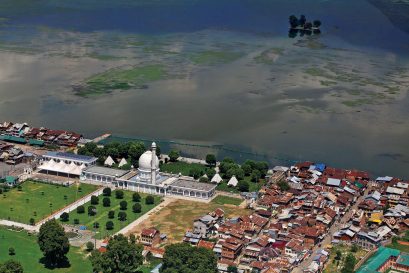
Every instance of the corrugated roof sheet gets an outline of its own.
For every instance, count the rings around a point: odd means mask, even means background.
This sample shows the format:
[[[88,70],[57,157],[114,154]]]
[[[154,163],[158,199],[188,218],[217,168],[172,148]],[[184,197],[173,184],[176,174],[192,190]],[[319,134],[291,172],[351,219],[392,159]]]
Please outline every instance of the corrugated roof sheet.
[[[376,253],[365,262],[360,268],[357,272],[358,273],[370,273],[379,272],[376,270],[392,256],[396,256],[395,257],[399,256],[400,252],[399,250],[388,248],[381,246]]]

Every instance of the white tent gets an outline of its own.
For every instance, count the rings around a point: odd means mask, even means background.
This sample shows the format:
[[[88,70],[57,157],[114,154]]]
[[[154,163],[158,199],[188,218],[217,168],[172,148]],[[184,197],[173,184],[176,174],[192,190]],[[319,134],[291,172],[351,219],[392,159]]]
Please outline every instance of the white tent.
[[[126,158],[122,158],[118,166],[119,167],[121,167],[129,163],[124,159]]]
[[[236,177],[234,176],[232,176],[227,185],[229,186],[233,186],[236,187],[238,183],[238,181]]]
[[[108,156],[104,162],[104,165],[109,166],[111,166],[116,163],[114,161],[112,158],[113,157]]]
[[[211,180],[212,183],[217,183],[218,185],[221,181],[222,183],[222,179],[221,176],[217,173],[216,173]]]
[[[202,177],[208,178],[207,174],[204,174]]]

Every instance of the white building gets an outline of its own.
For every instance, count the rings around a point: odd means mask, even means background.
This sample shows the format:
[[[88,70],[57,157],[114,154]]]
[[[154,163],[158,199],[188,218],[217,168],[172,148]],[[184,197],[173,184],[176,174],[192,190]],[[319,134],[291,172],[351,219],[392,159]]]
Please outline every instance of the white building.
[[[96,164],[97,158],[93,157],[63,152],[48,152],[47,154],[43,155],[38,168],[41,172],[49,174],[53,174],[71,177],[79,177],[84,169],[88,167]]]

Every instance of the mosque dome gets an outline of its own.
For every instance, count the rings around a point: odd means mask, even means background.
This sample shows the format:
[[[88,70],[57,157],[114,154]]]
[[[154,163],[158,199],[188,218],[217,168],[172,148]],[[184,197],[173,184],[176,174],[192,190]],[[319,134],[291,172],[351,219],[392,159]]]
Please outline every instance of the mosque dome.
[[[149,171],[151,170],[152,152],[153,151],[147,151],[141,155],[139,159],[139,170],[145,170]],[[159,167],[159,160],[157,156],[155,155],[154,154],[155,158],[156,168],[157,170]]]

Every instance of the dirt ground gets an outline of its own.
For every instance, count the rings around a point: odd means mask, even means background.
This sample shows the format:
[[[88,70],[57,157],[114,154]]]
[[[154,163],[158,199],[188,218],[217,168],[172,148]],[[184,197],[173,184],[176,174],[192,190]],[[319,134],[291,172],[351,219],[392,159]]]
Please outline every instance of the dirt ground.
[[[140,235],[141,230],[145,228],[154,227],[160,230],[161,234],[166,234],[168,238],[165,244],[180,242],[183,238],[185,232],[192,229],[193,225],[193,221],[197,218],[210,212],[218,208],[225,210],[225,217],[231,218],[242,215],[247,215],[251,213],[251,211],[234,205],[221,205],[210,202],[211,203],[205,203],[183,200],[175,200],[157,213],[151,216],[131,231],[133,233],[137,236]]]

